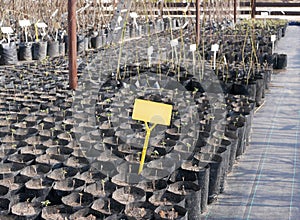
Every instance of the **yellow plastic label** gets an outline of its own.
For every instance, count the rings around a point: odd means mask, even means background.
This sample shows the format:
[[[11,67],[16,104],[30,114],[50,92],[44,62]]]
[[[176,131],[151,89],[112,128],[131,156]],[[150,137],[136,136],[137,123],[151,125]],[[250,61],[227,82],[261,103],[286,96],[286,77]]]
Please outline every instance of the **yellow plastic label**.
[[[136,120],[157,124],[169,126],[170,124],[172,112],[172,105],[161,103],[146,100],[136,99],[134,105],[132,117],[135,121]]]

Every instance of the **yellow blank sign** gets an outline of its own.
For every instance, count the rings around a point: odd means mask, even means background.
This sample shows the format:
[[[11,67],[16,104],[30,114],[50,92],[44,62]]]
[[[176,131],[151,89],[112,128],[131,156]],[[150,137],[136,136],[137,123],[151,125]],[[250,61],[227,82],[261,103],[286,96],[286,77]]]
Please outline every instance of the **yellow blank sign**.
[[[138,99],[136,99],[134,105],[133,113],[132,117],[134,120],[138,120],[155,124],[165,125],[168,126],[170,125],[172,110],[172,105],[166,104],[150,101]]]

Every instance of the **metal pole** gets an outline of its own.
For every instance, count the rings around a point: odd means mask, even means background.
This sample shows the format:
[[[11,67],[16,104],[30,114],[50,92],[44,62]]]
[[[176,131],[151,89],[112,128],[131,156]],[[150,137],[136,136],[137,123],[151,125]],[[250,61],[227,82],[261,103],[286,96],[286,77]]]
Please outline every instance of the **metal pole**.
[[[74,90],[76,89],[78,84],[77,71],[77,50],[76,21],[76,0],[68,0],[68,38],[69,68],[69,84],[70,88]]]
[[[201,35],[200,30],[200,17],[201,11],[200,2],[201,2],[200,0],[196,0],[196,44],[199,45],[200,43],[200,39]]]
[[[236,24],[237,18],[237,0],[234,0],[234,24]]]
[[[254,19],[255,19],[256,9],[256,0],[251,0],[251,18]]]

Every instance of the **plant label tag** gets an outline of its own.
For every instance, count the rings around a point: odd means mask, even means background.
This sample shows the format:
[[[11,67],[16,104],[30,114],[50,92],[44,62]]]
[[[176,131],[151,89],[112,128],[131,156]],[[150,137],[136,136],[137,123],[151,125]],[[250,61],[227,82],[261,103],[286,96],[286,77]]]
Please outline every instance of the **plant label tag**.
[[[196,45],[197,44],[191,44],[190,46],[190,50],[191,52],[195,52],[197,48]]]
[[[269,13],[267,12],[261,12],[262,19],[263,18],[267,18],[269,15]]]
[[[211,47],[211,51],[216,52],[219,50],[219,45],[217,44],[213,44]]]
[[[224,57],[224,64],[227,65],[227,60],[225,54]]]
[[[171,47],[176,47],[178,44],[178,39],[175,39],[170,41]]]
[[[173,106],[172,105],[156,102],[145,100],[139,99],[135,99],[134,107],[133,108],[132,119],[134,120],[138,120],[155,124],[157,124],[169,126],[170,124]]]
[[[12,34],[14,32],[12,28],[10,27],[1,27],[1,32],[4,34]]]
[[[136,12],[132,12],[129,14],[130,16],[133,20],[134,25],[136,26],[136,29],[138,29],[137,18],[138,18],[138,14]]]
[[[147,51],[148,56],[150,57],[152,54],[154,50],[153,46],[150,46]]]
[[[117,19],[119,26],[121,24],[122,20],[123,20],[121,16],[118,16],[118,21]]]
[[[54,18],[57,14],[59,10],[57,8],[52,14],[50,17],[50,18]]]
[[[276,41],[276,35],[271,35],[271,41],[274,42]]]
[[[43,22],[39,22],[35,24],[37,25],[36,26],[39,28],[45,28],[48,26]]]
[[[22,27],[27,27],[31,25],[30,21],[28,20],[19,20],[19,25]]]
[[[130,15],[131,18],[137,18],[138,16],[139,15],[135,12],[131,12]]]

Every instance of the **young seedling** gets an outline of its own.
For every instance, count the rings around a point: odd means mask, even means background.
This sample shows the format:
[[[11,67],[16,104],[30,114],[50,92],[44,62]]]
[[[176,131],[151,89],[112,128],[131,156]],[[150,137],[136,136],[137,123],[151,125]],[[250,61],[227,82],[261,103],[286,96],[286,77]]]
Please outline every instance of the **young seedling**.
[[[80,207],[82,204],[83,193],[79,193],[79,201]]]
[[[44,128],[44,123],[41,123],[40,125],[42,132]]]
[[[188,143],[186,145],[188,149],[188,152],[190,152],[191,145],[192,144]]]
[[[47,200],[41,202],[42,206],[46,207],[52,203],[47,199]]]
[[[194,91],[192,92],[193,96],[194,99],[196,95],[199,90],[199,88],[195,87],[194,86]]]
[[[111,124],[111,119],[112,113],[107,113],[108,121],[109,127]]]
[[[11,129],[12,134],[11,135],[12,141],[14,139],[14,135],[16,131],[15,129]]]
[[[155,149],[152,153],[153,156],[154,154],[154,157],[158,157],[159,156],[159,152],[156,150]]]
[[[101,185],[103,193],[105,192],[105,186],[106,180],[104,179],[101,180]]]

